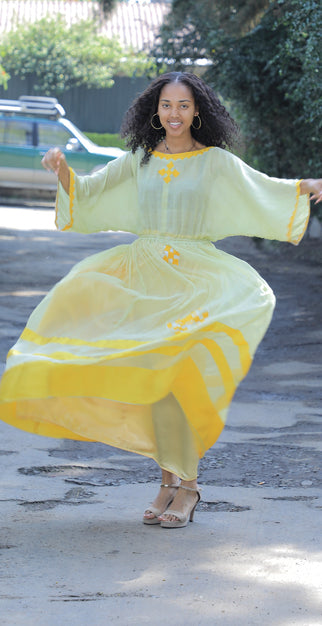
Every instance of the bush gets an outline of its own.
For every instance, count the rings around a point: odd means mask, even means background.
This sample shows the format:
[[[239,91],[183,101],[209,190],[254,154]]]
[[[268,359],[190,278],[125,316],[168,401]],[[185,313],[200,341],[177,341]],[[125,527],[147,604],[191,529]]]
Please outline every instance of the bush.
[[[141,76],[154,71],[153,60],[149,59],[144,53],[139,53],[129,48],[125,50],[116,39],[109,39],[99,34],[95,22],[91,21],[83,21],[68,27],[61,17],[52,19],[44,18],[33,24],[26,24],[5,35],[0,46],[0,55],[7,71],[24,79],[32,74],[36,76],[35,93],[40,92],[46,95],[58,94],[72,87],[82,85],[99,88],[112,86],[114,75],[134,76]]]
[[[91,133],[85,132],[84,134],[92,141],[97,145],[103,147],[118,147],[124,150],[127,149],[123,140],[119,134],[101,133]]]
[[[321,25],[322,11],[317,2],[302,2],[291,0],[280,5],[279,11],[269,10],[262,19],[260,25],[247,36],[235,42],[230,49],[222,51],[220,55],[221,63],[210,70],[212,82],[216,81],[224,93],[229,93],[235,104],[249,147],[248,152],[254,165],[273,175],[282,176],[306,177],[311,176],[320,177],[322,169],[322,145],[321,140],[322,120],[321,116],[322,94],[319,41],[318,33]]]

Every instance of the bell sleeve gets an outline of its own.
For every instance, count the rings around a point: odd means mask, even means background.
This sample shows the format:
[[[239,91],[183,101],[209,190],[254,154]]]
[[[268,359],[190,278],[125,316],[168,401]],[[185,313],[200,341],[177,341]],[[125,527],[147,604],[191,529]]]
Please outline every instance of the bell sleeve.
[[[68,230],[81,233],[91,233],[109,230],[119,230],[135,232],[137,224],[137,209],[136,158],[130,151],[111,161],[103,168],[91,175],[85,176],[78,176],[70,167],[70,184],[68,195],[59,181],[56,199],[56,215],[55,224],[58,229],[64,231]]]
[[[297,245],[304,235],[310,214],[310,203],[308,195],[300,195],[300,180],[273,178],[250,167],[239,158],[225,150],[216,149],[211,171],[212,181],[210,197],[212,208],[212,225],[211,229],[216,239],[237,235],[252,236],[290,242]]]

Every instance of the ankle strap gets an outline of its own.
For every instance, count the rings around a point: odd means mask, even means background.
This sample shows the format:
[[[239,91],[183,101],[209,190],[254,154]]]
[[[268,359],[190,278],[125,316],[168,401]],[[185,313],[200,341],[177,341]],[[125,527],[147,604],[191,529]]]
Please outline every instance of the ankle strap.
[[[179,488],[184,490],[196,493],[199,493],[200,491],[200,489],[197,485],[197,488],[192,488],[181,485],[180,484]]]
[[[180,485],[170,484],[162,484],[159,486],[167,488],[177,488],[175,489],[179,488]]]

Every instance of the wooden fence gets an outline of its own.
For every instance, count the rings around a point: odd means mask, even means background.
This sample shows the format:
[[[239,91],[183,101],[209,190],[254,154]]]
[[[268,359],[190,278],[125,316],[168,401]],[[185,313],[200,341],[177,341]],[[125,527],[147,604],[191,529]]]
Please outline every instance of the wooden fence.
[[[72,88],[56,97],[65,109],[67,118],[77,125],[81,130],[89,132],[104,132],[115,133],[119,131],[124,114],[135,97],[146,88],[150,81],[144,77],[115,77],[114,87],[102,89],[88,89],[84,86]],[[33,87],[33,78],[31,74],[26,80],[15,76],[11,77],[8,83],[8,89],[0,88],[0,98],[16,99],[21,95],[44,95],[40,93],[35,94]]]

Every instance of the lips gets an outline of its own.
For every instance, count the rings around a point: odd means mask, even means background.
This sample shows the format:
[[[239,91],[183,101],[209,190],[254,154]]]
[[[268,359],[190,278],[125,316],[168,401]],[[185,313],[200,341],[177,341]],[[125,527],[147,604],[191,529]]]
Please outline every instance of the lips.
[[[169,122],[169,124],[172,128],[176,128],[180,126],[181,124],[181,122]]]

